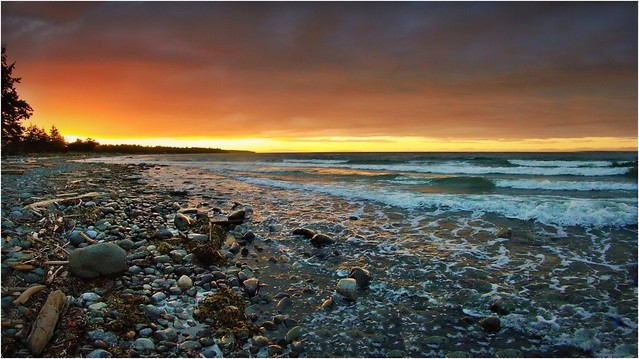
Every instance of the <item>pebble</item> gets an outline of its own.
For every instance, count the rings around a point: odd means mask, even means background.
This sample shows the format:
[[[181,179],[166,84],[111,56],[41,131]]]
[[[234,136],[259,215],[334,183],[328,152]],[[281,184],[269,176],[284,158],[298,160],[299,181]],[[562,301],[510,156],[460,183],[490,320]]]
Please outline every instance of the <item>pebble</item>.
[[[293,235],[300,235],[308,239],[314,238],[312,237],[316,235],[316,232],[312,230],[305,228],[298,228],[292,231]]]
[[[130,239],[124,239],[116,241],[116,244],[125,250],[131,250],[135,245],[135,243]]]
[[[181,289],[183,290],[187,290],[191,288],[193,286],[193,282],[190,277],[186,275],[182,275],[178,280],[177,282],[177,286]]]
[[[184,350],[185,349],[194,350],[198,350],[202,348],[202,345],[197,341],[192,340],[188,340],[180,344],[180,348]]]
[[[291,306],[293,303],[291,299],[287,297],[283,298],[276,304],[276,309],[281,310],[285,309]]]
[[[249,297],[253,297],[254,296],[258,293],[259,287],[259,280],[256,278],[250,278],[245,280],[243,284],[245,288],[246,292]]]
[[[82,296],[81,296],[84,301],[90,302],[94,302],[100,299],[101,297],[101,296],[95,293],[91,292],[85,292],[87,293],[83,293]]]
[[[237,220],[244,220],[246,213],[244,210],[239,210],[232,213],[228,216],[228,220],[230,221]]]
[[[144,328],[140,330],[138,332],[141,337],[146,337],[150,336],[153,332],[154,331],[150,328]]]
[[[96,302],[98,303],[90,304],[88,308],[92,311],[99,311],[107,307],[107,304],[103,302]]]
[[[487,332],[492,333],[498,332],[500,330],[501,326],[500,319],[497,317],[488,317],[479,321],[480,326]]]
[[[151,350],[155,349],[155,345],[153,341],[151,339],[145,338],[137,338],[133,343],[133,347],[137,350],[142,350],[140,351],[147,350]]]
[[[268,355],[271,356],[279,355],[283,353],[283,349],[281,346],[277,345],[273,344],[275,345],[269,345],[268,348]]]
[[[335,240],[331,237],[327,235],[323,234],[315,234],[311,239],[310,241],[311,245],[315,246],[316,247],[321,247],[335,243]]]
[[[181,231],[185,231],[188,230],[191,224],[191,218],[186,215],[182,213],[177,213],[174,219],[174,225],[177,229]]]
[[[355,279],[351,278],[344,278],[340,279],[336,287],[337,293],[345,297],[351,301],[355,301],[357,298],[357,283]]]
[[[285,336],[285,340],[289,343],[300,339],[302,334],[301,330],[301,326],[295,326],[287,332]]]
[[[371,279],[371,276],[369,271],[360,267],[352,267],[350,270],[348,277],[351,278],[355,279],[357,283],[357,287],[364,288],[368,286]]]
[[[109,352],[103,349],[96,349],[92,351],[87,355],[87,358],[111,358],[112,356],[113,355]]]

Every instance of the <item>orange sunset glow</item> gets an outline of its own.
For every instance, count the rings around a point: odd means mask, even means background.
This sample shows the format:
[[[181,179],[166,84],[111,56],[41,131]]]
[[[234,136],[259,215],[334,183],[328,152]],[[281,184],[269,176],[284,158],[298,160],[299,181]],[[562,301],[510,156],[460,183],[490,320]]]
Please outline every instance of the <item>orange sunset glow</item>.
[[[92,137],[101,143],[213,147],[270,152],[343,151],[520,151],[637,150],[637,3],[346,3],[72,2],[2,2],[2,40],[22,82],[17,89],[35,110],[29,122],[48,129],[54,124],[67,139]]]

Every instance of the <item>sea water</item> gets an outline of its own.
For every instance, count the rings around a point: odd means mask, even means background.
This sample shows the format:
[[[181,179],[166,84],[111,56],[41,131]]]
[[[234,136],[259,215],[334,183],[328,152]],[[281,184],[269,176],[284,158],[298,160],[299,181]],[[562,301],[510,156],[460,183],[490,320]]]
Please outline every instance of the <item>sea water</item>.
[[[308,356],[541,356],[637,356],[637,153],[605,152],[600,153],[374,153],[157,155],[110,158],[113,162],[165,164],[180,171],[157,171],[156,179],[193,194],[218,191],[232,195],[237,202],[252,206],[257,234],[272,241],[304,271],[317,272],[318,286],[328,287],[355,265],[368,268],[373,274],[372,285],[355,304],[340,306],[332,312],[318,311],[303,313]],[[332,261],[309,250],[309,244],[290,235],[296,227],[308,227],[338,239]],[[500,316],[502,330],[496,334],[486,334],[475,321],[490,315]],[[511,229],[511,238],[498,238],[499,229]],[[313,298],[319,304],[326,298]]]

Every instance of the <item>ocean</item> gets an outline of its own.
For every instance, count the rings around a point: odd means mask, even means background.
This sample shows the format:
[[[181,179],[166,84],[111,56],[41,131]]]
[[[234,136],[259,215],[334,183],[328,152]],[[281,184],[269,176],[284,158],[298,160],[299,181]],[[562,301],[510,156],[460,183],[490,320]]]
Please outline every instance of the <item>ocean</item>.
[[[338,306],[334,311],[315,310],[326,297],[308,298],[310,310],[299,310],[308,356],[385,356],[392,355],[425,357],[464,356],[637,356],[637,152],[584,152],[580,153],[343,153],[156,155],[110,157],[99,161],[167,165],[149,171],[149,180],[189,193],[192,206],[215,207],[223,196],[252,209],[251,229],[263,240],[291,259],[291,273],[310,275],[318,293],[331,293],[338,279],[346,276],[353,265],[369,269],[373,277],[370,287],[354,304]],[[306,241],[290,233],[301,226],[333,236],[338,242],[328,251],[314,251]],[[475,322],[487,316],[499,316],[502,330],[495,334],[486,333]],[[500,236],[508,228],[510,235]]]

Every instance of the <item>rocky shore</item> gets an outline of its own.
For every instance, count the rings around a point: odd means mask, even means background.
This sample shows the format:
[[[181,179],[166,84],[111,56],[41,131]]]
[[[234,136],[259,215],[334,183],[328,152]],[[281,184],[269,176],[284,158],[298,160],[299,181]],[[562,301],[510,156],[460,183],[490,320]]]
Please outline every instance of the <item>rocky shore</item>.
[[[155,166],[79,163],[67,158],[17,158],[2,160],[2,357],[191,357],[306,356],[302,327],[295,313],[299,311],[314,311],[317,300],[328,308],[335,300],[354,301],[359,287],[366,287],[371,274],[363,268],[354,269],[352,279],[340,281],[336,291],[319,289],[311,276],[279,275],[270,284],[261,273],[268,272],[290,273],[290,259],[251,232],[252,207],[218,196],[211,206],[193,207],[187,192],[153,187],[144,181],[143,171]],[[32,344],[48,297],[59,289],[67,300],[43,348],[34,349]],[[328,236],[305,230],[313,246],[322,247],[335,241]],[[303,301],[312,296],[315,301]]]

